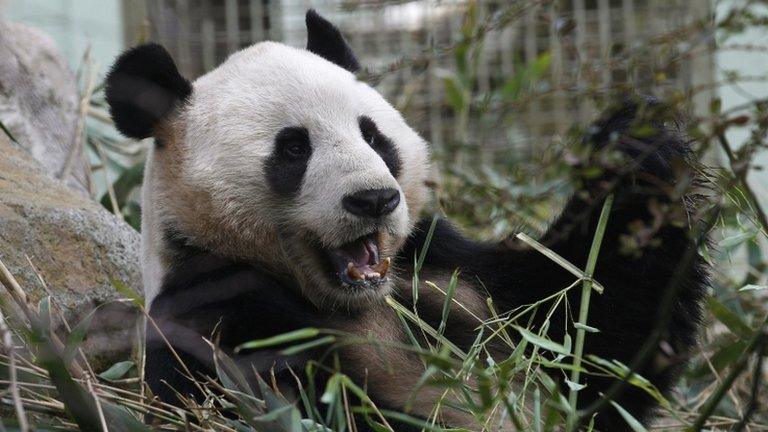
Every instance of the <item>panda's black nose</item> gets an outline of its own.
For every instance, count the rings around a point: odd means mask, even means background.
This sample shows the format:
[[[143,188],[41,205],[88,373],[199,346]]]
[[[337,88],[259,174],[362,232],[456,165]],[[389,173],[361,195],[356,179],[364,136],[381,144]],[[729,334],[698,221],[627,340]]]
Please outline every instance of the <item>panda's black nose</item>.
[[[400,194],[398,190],[390,188],[384,189],[374,189],[361,191],[345,196],[342,201],[343,207],[352,214],[362,217],[378,218],[386,215],[392,212],[399,205],[400,199]]]

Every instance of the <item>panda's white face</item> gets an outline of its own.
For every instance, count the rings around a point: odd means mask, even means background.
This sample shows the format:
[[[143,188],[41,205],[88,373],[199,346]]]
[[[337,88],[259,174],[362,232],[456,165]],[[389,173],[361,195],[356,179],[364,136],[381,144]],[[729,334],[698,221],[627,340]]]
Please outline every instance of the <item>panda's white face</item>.
[[[185,184],[161,189],[188,190],[184,204],[164,216],[183,231],[188,227],[194,242],[218,252],[267,263],[276,273],[287,274],[298,281],[305,296],[323,307],[346,306],[358,307],[389,292],[395,272],[388,262],[408,236],[425,199],[429,157],[426,143],[405,123],[399,113],[372,88],[356,79],[354,75],[312,53],[266,41],[235,54],[218,68],[193,83],[193,92],[174,123],[177,142],[168,161],[178,166],[158,169],[176,172],[174,179]],[[205,223],[205,230],[194,224]]]

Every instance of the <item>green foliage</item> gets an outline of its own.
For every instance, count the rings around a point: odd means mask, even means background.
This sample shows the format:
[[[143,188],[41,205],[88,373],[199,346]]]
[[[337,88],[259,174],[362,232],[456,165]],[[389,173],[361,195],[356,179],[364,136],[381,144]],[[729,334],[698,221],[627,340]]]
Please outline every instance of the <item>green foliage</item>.
[[[124,377],[136,364],[132,361],[121,361],[113,365],[105,371],[99,374],[99,377],[105,380],[110,381],[115,381],[120,379]]]

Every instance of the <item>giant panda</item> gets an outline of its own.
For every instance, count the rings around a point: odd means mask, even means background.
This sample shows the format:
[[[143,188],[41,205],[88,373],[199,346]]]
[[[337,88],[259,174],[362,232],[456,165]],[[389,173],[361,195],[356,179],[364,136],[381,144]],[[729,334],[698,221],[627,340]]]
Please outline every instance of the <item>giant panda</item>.
[[[322,361],[326,346],[285,357],[275,348],[235,352],[234,346],[310,326],[378,340],[381,344],[339,346],[336,353],[342,371],[367,390],[376,407],[398,410],[410,399],[410,414],[426,419],[431,417],[441,390],[422,387],[414,399],[410,393],[425,371],[420,357],[396,345],[407,342],[405,326],[385,300],[390,295],[437,329],[446,297],[422,281],[446,287],[455,271],[458,277],[445,335],[457,348],[468,350],[476,338],[478,322],[493,317],[486,300],[490,296],[498,316],[546,297],[574,282],[574,276],[542,253],[515,239],[481,243],[468,238],[446,218],[421,217],[429,200],[430,148],[379,93],[356,77],[359,62],[337,28],[311,9],[306,16],[308,42],[305,50],[273,42],[261,42],[233,54],[218,67],[191,83],[181,76],[167,50],[154,43],[127,50],[116,61],[107,77],[106,96],[115,125],[127,138],[155,138],[147,159],[142,194],[142,268],[151,324],[147,324],[146,381],[154,394],[165,402],[179,403],[177,396],[202,397],[190,377],[215,376],[210,341],[214,341],[249,375],[274,375],[274,382],[289,387],[308,362]],[[585,352],[629,365],[651,335],[657,334],[651,357],[637,370],[665,394],[671,389],[695,340],[707,283],[707,268],[696,250],[705,236],[696,226],[693,195],[683,193],[693,177],[685,166],[689,148],[685,135],[649,99],[628,98],[597,120],[578,144],[586,145],[594,159],[618,151],[622,161],[595,177],[579,176],[580,187],[538,241],[576,266],[584,268],[603,203],[609,194],[614,197],[594,276],[605,289],[591,298],[588,324],[598,331],[587,335]],[[643,391],[629,385],[614,400],[644,424],[651,420],[657,402]],[[582,409],[598,400],[617,380],[603,374],[587,374],[578,398]],[[461,410],[445,407],[436,419],[445,426],[478,430],[483,427]],[[624,430],[629,427],[615,409],[607,404],[594,419],[597,430]],[[562,310],[550,316],[548,334],[555,338],[574,333],[573,318]],[[671,319],[663,320],[658,316],[662,301],[671,289]],[[415,255],[424,253],[416,290],[412,288]],[[568,293],[570,309],[577,309],[581,293],[579,288]],[[488,355],[504,359],[510,352],[501,345]],[[520,325],[542,326],[542,313]],[[370,430],[361,419],[355,430]]]

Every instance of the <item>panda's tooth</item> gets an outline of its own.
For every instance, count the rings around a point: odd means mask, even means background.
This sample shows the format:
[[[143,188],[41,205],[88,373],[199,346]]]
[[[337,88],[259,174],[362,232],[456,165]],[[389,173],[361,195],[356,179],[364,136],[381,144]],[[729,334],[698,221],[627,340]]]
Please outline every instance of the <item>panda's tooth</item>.
[[[366,279],[374,279],[379,278],[381,277],[379,273],[377,272],[371,272],[365,274]]]
[[[347,266],[347,275],[353,280],[364,280],[365,276],[360,272],[354,264],[353,262],[349,262]]]
[[[386,257],[388,258],[384,258],[381,262],[376,265],[372,267],[372,270],[376,271],[382,278],[386,276],[387,273],[390,265],[391,259],[390,257]]]

